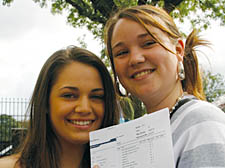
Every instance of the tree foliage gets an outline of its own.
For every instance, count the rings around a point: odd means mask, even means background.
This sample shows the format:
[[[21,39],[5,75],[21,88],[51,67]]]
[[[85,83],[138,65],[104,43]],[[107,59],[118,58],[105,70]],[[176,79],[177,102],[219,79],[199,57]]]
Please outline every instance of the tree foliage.
[[[32,0],[37,3],[42,7],[47,5],[51,5],[52,13],[61,13],[66,10],[68,13],[67,21],[75,27],[80,27],[85,26],[93,33],[95,37],[102,38],[103,28],[107,20],[113,12],[123,7],[131,6],[136,5],[149,4],[162,7],[173,17],[179,19],[180,22],[184,22],[184,18],[187,18],[194,27],[207,28],[210,24],[210,20],[221,20],[221,25],[225,25],[225,0]],[[3,0],[2,5],[10,5],[14,0]]]
[[[0,140],[4,142],[7,141],[11,141],[12,139],[12,130],[13,128],[17,128],[21,127],[21,124],[15,120],[12,116],[4,114],[3,114],[1,115],[0,116]]]
[[[54,15],[56,13],[60,14],[66,11],[67,15],[67,22],[71,24],[75,28],[82,27],[86,27],[90,31],[91,31],[95,38],[100,39],[101,43],[103,43],[103,29],[106,22],[113,13],[119,9],[125,7],[137,5],[149,4],[162,7],[173,17],[181,22],[181,23],[185,21],[185,23],[190,22],[189,24],[196,28],[207,28],[210,24],[210,20],[220,20],[221,25],[225,25],[225,0],[33,0],[34,2],[39,4],[42,7],[49,5],[51,6],[51,11]],[[104,62],[109,66],[109,60],[105,57],[104,46],[101,52],[101,57]],[[14,0],[3,0],[2,4],[9,6]],[[77,40],[80,42],[81,46],[86,47],[86,43],[80,38]]]
[[[120,99],[120,104],[123,110],[123,115],[125,119],[126,120],[130,120],[138,118],[142,116],[147,113],[146,109],[144,105],[137,97],[130,95],[128,97],[124,97]]]
[[[105,24],[108,19],[114,12],[123,7],[138,5],[149,4],[162,7],[174,18],[178,20],[182,23],[188,21],[189,21],[192,26],[199,29],[207,29],[210,24],[210,20],[220,20],[221,25],[225,25],[225,0],[32,0],[37,3],[42,7],[49,5],[51,5],[51,12],[55,14],[56,13],[60,13],[67,12],[67,20],[74,28],[86,26],[89,31],[91,31],[95,38],[102,40],[103,38],[103,29]],[[210,74],[205,75],[210,78],[204,78],[204,83],[206,96],[208,101],[212,101],[218,96],[224,92],[219,88],[222,86],[221,79],[221,75],[214,75]],[[135,113],[130,116],[131,118],[135,118],[145,112],[144,108],[140,101],[133,99]],[[101,57],[107,66],[109,64],[109,60],[105,56],[104,50],[101,51]],[[2,4],[9,6],[14,0],[3,0]],[[83,47],[87,45],[81,40],[83,39],[78,39]],[[140,114],[136,112],[139,107],[141,110]],[[125,102],[124,107],[130,107]],[[134,116],[136,113],[138,116]]]
[[[224,77],[220,74],[212,74],[212,73],[208,71],[209,72],[204,72],[203,78],[203,82],[204,92],[206,96],[207,101],[212,102],[217,98],[225,94],[225,82]]]

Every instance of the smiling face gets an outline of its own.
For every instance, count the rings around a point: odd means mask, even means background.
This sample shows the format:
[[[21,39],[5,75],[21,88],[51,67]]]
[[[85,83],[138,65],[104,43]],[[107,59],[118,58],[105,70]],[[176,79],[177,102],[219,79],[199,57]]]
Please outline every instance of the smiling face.
[[[49,101],[50,107],[50,117],[53,128],[61,143],[63,142],[67,142],[75,144],[83,144],[88,143],[89,139],[89,132],[100,128],[104,115],[104,91],[100,74],[99,73],[96,68],[79,62],[72,62],[64,67],[60,72],[57,79],[54,84],[51,90],[50,95]]]
[[[161,101],[172,92],[176,86],[176,81],[177,65],[178,59],[183,60],[163,47],[158,43],[151,37],[143,26],[136,22],[128,19],[123,18],[118,21],[115,26],[112,36],[111,44],[114,64],[116,73],[118,76],[120,81],[127,91],[131,93],[141,99],[145,104],[147,106],[151,104],[158,103]],[[172,44],[170,40],[166,34],[157,28],[152,26],[148,26],[147,28],[150,29],[153,34],[156,35],[165,46],[175,53],[176,53],[176,46]]]

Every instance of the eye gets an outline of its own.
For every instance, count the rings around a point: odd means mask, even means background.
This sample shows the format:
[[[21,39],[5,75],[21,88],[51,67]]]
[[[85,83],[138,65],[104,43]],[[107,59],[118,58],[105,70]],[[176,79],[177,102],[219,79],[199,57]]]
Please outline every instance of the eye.
[[[104,99],[104,95],[92,95],[91,98],[96,99],[102,99],[103,100]]]
[[[104,100],[105,97],[104,94],[93,94],[95,95],[91,95],[90,98],[96,100]]]
[[[78,95],[74,93],[64,93],[60,96],[66,99],[73,99],[78,98],[79,95]]]
[[[120,51],[115,54],[114,53],[114,57],[117,57],[125,55],[129,53],[128,50],[123,50],[121,51]]]
[[[156,44],[156,42],[151,40],[148,40],[144,42],[142,46],[145,47],[149,47],[153,45],[154,44]]]

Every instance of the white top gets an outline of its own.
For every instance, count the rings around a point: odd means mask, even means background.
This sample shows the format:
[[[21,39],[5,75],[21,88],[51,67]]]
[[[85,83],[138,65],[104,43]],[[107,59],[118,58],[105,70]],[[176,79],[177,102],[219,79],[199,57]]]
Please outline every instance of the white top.
[[[180,107],[174,114],[171,119],[171,124],[174,152],[175,162],[176,168],[198,168],[202,167],[207,168],[225,168],[225,113],[220,109],[214,105],[210,103],[204,101],[198,100],[191,100]],[[185,98],[189,96],[185,96]]]

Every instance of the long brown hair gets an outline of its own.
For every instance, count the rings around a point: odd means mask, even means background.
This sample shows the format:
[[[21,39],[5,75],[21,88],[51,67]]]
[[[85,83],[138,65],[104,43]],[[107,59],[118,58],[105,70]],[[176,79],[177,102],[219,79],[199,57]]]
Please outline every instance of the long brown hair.
[[[59,159],[60,161],[60,152],[61,150],[59,142],[53,130],[50,121],[49,114],[49,97],[51,89],[59,74],[62,68],[74,61],[80,62],[92,66],[96,68],[100,74],[102,81],[104,89],[105,100],[105,112],[101,127],[102,128],[117,124],[119,120],[119,116],[117,108],[116,97],[113,84],[112,79],[107,69],[101,60],[95,55],[89,51],[78,47],[73,47],[71,46],[66,49],[60,50],[54,53],[45,63],[42,68],[38,77],[32,97],[29,106],[30,118],[29,122],[29,126],[26,138],[24,142],[19,151],[20,157],[17,163],[23,168],[59,168],[60,166]],[[82,163],[82,167],[90,167],[90,151],[89,144],[87,144]]]
[[[114,80],[117,81],[117,77],[115,71],[113,60],[112,48],[111,43],[113,31],[115,26],[119,19],[126,18],[134,21],[142,25],[151,36],[157,42],[163,47],[169,51],[173,53],[167,46],[162,43],[160,39],[155,34],[151,33],[151,30],[147,28],[147,24],[155,27],[166,33],[170,39],[174,44],[180,39],[183,38],[171,16],[167,12],[160,8],[149,5],[140,5],[142,6],[137,6],[125,8],[120,10],[116,13],[108,20],[104,29],[104,39],[106,46],[107,52],[108,57],[109,56],[113,72],[114,72]],[[187,38],[185,46],[184,61],[183,61],[185,72],[186,78],[182,82],[183,90],[189,93],[194,95],[198,98],[203,100],[205,98],[202,84],[201,73],[199,69],[198,60],[196,54],[196,47],[202,45],[206,45],[210,44],[205,40],[201,39],[197,32],[198,31],[193,30]],[[119,89],[115,90],[121,95]]]

